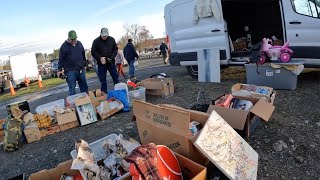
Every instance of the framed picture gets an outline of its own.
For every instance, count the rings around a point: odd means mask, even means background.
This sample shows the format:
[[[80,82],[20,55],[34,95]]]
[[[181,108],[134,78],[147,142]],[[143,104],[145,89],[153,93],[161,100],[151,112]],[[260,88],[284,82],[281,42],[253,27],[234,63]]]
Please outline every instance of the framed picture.
[[[80,123],[81,127],[82,126],[93,123],[98,121],[97,118],[96,113],[94,109],[92,104],[90,103],[86,104],[85,104],[77,106],[76,109],[79,117]]]

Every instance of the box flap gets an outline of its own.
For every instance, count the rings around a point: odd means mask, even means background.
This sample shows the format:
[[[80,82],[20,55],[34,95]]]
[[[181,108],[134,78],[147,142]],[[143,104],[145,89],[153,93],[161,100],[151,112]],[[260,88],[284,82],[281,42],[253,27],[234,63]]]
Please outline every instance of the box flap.
[[[75,105],[78,106],[91,103],[91,100],[89,96],[84,96],[86,97],[81,97],[75,100]]]
[[[233,85],[231,89],[231,92],[236,91],[242,90],[241,89],[241,83],[237,83]]]
[[[68,160],[68,161],[61,163],[57,166],[60,170],[62,172],[68,174],[66,175],[70,175],[73,176],[78,174],[80,172],[77,170],[72,170],[71,168],[73,160]]]
[[[90,98],[95,98],[95,95],[93,91],[89,91],[88,94]]]
[[[60,115],[56,115],[56,118],[59,126],[61,126],[61,125],[76,121],[77,121],[76,111],[73,108],[73,111],[71,112]]]
[[[175,155],[178,161],[183,175],[183,179],[198,180],[204,180],[206,179],[206,175],[207,169],[203,166],[179,154],[175,153]]]
[[[263,119],[263,120],[268,121],[270,118],[275,108],[272,104],[269,103],[262,99],[260,99],[253,107],[250,111],[251,112],[256,115]]]
[[[160,104],[160,106],[169,108],[176,109],[183,111],[189,112],[190,114],[190,118],[191,120],[189,121],[195,121],[201,123],[202,126],[204,126],[209,116],[209,114],[202,112],[194,110],[186,109],[185,109],[181,107],[170,104]]]
[[[136,100],[134,100],[133,103],[133,109],[134,115],[138,118],[142,119],[147,122],[151,123],[160,128],[164,128],[181,135],[187,135],[189,131],[190,115],[190,113],[188,112],[170,108],[162,107],[158,105],[155,105],[148,103]]]
[[[239,130],[243,130],[245,126],[246,121],[249,113],[248,111],[239,110],[235,109],[221,107],[213,105],[210,105],[207,112],[209,114],[213,111],[215,111],[232,127]]]
[[[147,89],[162,89],[162,86],[161,81],[157,80],[159,78],[147,78],[149,79],[142,80],[140,84],[141,86],[146,88]]]
[[[194,145],[218,168],[230,179],[257,179],[258,161],[258,155],[256,151],[227,123],[216,111],[212,111],[205,125],[197,139]]]
[[[50,179],[50,177],[47,172],[47,170],[41,170],[41,171],[34,173],[30,175],[29,180],[39,180]]]
[[[57,167],[49,170],[47,170],[47,172],[48,174],[51,179],[60,179],[61,175],[63,174],[63,171],[62,173],[58,167]]]
[[[163,84],[166,84],[173,85],[173,80],[170,78],[149,78],[145,80],[142,80],[140,84],[141,86],[146,88],[147,89],[163,89]]]

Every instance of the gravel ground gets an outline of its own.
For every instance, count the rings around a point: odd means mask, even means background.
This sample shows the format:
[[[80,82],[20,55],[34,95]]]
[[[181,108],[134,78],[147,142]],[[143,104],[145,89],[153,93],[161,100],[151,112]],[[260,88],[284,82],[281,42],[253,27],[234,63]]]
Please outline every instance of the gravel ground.
[[[310,71],[299,76],[297,90],[293,91],[278,90],[275,102],[276,109],[269,122],[262,122],[248,141],[251,145],[259,154],[259,162],[258,179],[320,179],[319,171],[320,169],[320,136],[319,132],[320,128],[320,105],[318,102],[320,95],[320,70]],[[94,124],[89,125],[72,129],[43,138],[39,141],[31,144],[23,144],[21,148],[17,152],[7,153],[0,149],[0,179],[7,179],[23,173],[28,175],[43,169],[49,169],[64,161],[71,159],[70,152],[73,150],[75,141],[81,138],[88,142],[92,142],[113,133],[121,133],[127,138],[131,137],[137,140],[139,140],[136,124],[131,121],[132,115],[132,111],[127,113],[119,113],[105,121],[100,121]],[[165,66],[161,64],[161,60],[157,60],[149,60],[147,61],[155,67],[137,71],[137,76],[140,80],[146,78],[153,74],[164,72],[173,77],[175,85],[175,95],[168,99],[164,99],[153,97],[147,97],[147,102],[158,103],[171,103],[188,109],[196,99],[198,91],[203,90],[208,98],[214,98],[224,93],[229,93],[232,85],[237,82],[246,83],[244,67],[231,67],[222,70],[222,83],[200,83],[189,76],[186,68],[182,67]],[[68,92],[63,92],[54,95],[39,99],[30,102],[30,107],[34,111],[35,107],[43,103],[66,97]],[[90,89],[94,89],[99,87],[99,82],[90,84]]]

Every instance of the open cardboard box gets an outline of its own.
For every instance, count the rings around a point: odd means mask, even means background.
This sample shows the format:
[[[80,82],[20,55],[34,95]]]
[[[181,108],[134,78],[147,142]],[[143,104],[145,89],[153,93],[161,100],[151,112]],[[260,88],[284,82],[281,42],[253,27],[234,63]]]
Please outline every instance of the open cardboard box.
[[[3,125],[6,121],[6,119],[1,119],[0,122],[0,142],[3,142],[4,138],[4,132]]]
[[[152,143],[166,145],[175,152],[187,157],[196,162],[203,165],[209,161],[202,155],[193,144],[196,136],[191,137],[187,134],[189,134],[189,125],[191,121],[199,122],[203,127],[209,115],[205,113],[191,110],[187,110],[176,106],[170,105],[155,105],[137,100],[133,100],[133,110],[137,123],[139,135],[141,140],[142,144]]]
[[[253,103],[253,107],[249,111],[241,110],[230,108],[226,108],[213,105],[210,105],[208,110],[207,113],[209,114],[214,110],[232,127],[235,129],[240,130],[241,134],[245,134],[246,137],[250,137],[253,131],[254,133],[255,128],[260,121],[259,117],[260,118],[265,121],[268,122],[275,108],[272,104],[267,102],[263,99],[259,99],[247,97],[243,97],[233,96],[236,98],[244,100],[247,100]]]
[[[63,114],[55,114],[55,117],[58,123],[59,127],[61,131],[65,131],[65,130],[73,128],[79,126],[79,124],[77,116],[74,108],[71,109],[74,111]]]
[[[267,94],[262,94],[257,92],[249,91],[246,90],[247,87],[251,85],[247,84],[244,84],[238,83],[234,85],[233,85],[231,89],[232,95],[235,95],[239,97],[250,97],[254,98],[259,99],[261,98],[267,100],[265,101],[272,103],[270,104],[274,104],[274,100],[275,98],[276,92],[273,88],[265,86],[258,86],[256,87],[261,87],[269,91],[268,92]],[[244,95],[241,95],[242,94]]]
[[[92,104],[91,100],[89,96],[84,96],[86,97],[82,97],[75,100],[75,104],[77,113],[79,118],[80,124],[82,126],[93,123],[98,121],[96,111]]]
[[[104,112],[100,113],[97,111],[101,119],[104,120],[116,113],[122,110],[123,108],[124,110],[124,106],[122,102],[114,98],[112,98],[112,102],[114,103],[114,102],[118,104],[118,106],[112,108],[111,106],[110,108],[110,103],[107,101],[103,101],[103,104],[101,104],[105,107],[103,107],[103,111]]]
[[[175,155],[178,161],[183,175],[183,179],[192,180],[206,180],[207,172],[207,171],[206,167],[203,166],[181,155],[177,153],[175,153]],[[125,178],[125,180],[131,180],[132,178],[132,176],[128,176],[130,177]]]
[[[48,170],[42,170],[38,172],[34,173],[30,175],[29,180],[55,180],[60,179],[61,175],[63,175],[63,173],[66,173],[67,175],[74,176],[78,174],[80,174],[78,170],[72,170],[71,167],[73,160],[69,160],[69,161],[64,162],[60,164],[55,168]]]
[[[106,100],[107,98],[107,94],[99,89],[98,89],[94,91],[89,91],[89,93],[88,93],[93,105],[95,108],[100,105],[101,102]]]
[[[174,94],[174,87],[173,80],[170,78],[147,78],[149,79],[142,80],[140,84],[142,87],[146,88],[146,94],[151,95],[157,96],[161,96],[164,98],[166,98]]]

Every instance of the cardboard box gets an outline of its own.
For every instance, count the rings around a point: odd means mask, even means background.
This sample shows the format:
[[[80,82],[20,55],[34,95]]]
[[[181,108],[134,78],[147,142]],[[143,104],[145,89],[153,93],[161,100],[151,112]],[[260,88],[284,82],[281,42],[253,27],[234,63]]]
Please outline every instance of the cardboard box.
[[[234,51],[244,51],[242,50],[247,48],[247,44],[246,39],[240,39],[238,40],[233,42]]]
[[[50,180],[55,180],[60,179],[61,175],[63,175],[63,173],[66,173],[67,175],[74,176],[79,174],[79,171],[77,170],[71,170],[71,167],[73,160],[69,160],[69,161],[64,162],[60,164],[55,168],[48,170],[42,170],[38,172],[34,173],[30,175],[29,180],[45,180],[43,179]]]
[[[116,113],[122,110],[123,108],[124,110],[124,106],[122,102],[118,100],[114,99],[112,103],[117,103],[118,105],[119,106],[111,107],[110,108],[110,103],[108,101],[104,101],[103,104],[104,108],[103,106],[103,112],[102,110],[101,114],[97,108],[97,111],[101,119],[104,120]]]
[[[58,125],[61,131],[65,131],[65,130],[79,126],[79,124],[77,116],[75,110],[72,110],[74,111],[68,113],[62,114],[56,114],[55,117],[58,123]]]
[[[207,172],[207,171],[206,167],[203,166],[183,156],[179,154],[175,153],[177,159],[179,163],[183,175],[183,179],[198,180],[206,180]]]
[[[24,130],[24,134],[26,138],[28,143],[36,142],[37,141],[41,139],[41,134],[37,123],[35,122],[31,122],[33,123],[30,123],[26,126]]]
[[[73,121],[75,122],[72,122],[65,124],[59,126],[61,132],[62,131],[63,131],[74,128],[79,126],[79,122],[77,121]]]
[[[272,104],[274,103],[274,99],[275,99],[276,92],[273,88],[265,86],[260,86],[245,84],[238,83],[234,85],[233,85],[231,89],[232,95],[234,95],[240,97],[250,97],[260,99],[260,98],[264,99]],[[261,87],[262,88],[268,90],[268,93],[264,94],[258,93],[259,92],[249,91],[246,89],[250,87],[250,86],[254,86],[257,88]]]
[[[88,93],[92,103],[95,108],[100,105],[101,102],[106,100],[107,98],[107,94],[99,89],[98,89],[94,91],[89,91],[89,93]]]
[[[134,116],[136,117],[139,135],[141,140],[142,144],[151,143],[166,145],[175,152],[187,157],[196,162],[200,164],[205,164],[208,160],[194,147],[193,142],[197,136],[189,137],[189,125],[191,121],[195,121],[200,123],[204,125],[208,117],[208,114],[201,112],[196,111],[188,110],[178,107],[170,105],[155,105],[148,103],[140,101],[134,100],[133,105]]]
[[[4,138],[4,132],[3,125],[6,121],[6,119],[1,119],[0,122],[0,142],[3,142]]]
[[[149,95],[161,96],[164,98],[166,98],[174,94],[174,87],[173,80],[170,78],[148,78],[148,79],[141,81],[140,86],[146,88],[146,94]]]
[[[259,99],[246,97],[242,97],[234,96],[236,98],[240,99],[247,100],[253,103],[253,106],[250,111],[238,110],[239,109],[226,108],[213,105],[210,105],[208,110],[207,113],[209,114],[214,110],[232,127],[237,130],[246,134],[246,137],[250,137],[250,135],[255,128],[252,128],[252,125],[256,125],[254,122],[256,121],[253,119],[259,117],[265,121],[269,120],[275,108],[272,104],[267,102],[263,99]]]
[[[79,98],[75,100],[75,104],[77,113],[79,118],[80,124],[82,126],[93,123],[98,121],[97,118],[96,111],[91,102],[91,100],[89,96],[84,96],[86,97]]]
[[[13,113],[11,113],[11,108],[14,107],[18,107],[20,110],[30,112],[30,110],[29,105],[27,101],[21,101],[23,102],[18,102],[10,104],[9,103],[6,107],[7,113],[9,116]]]
[[[56,126],[53,126],[49,129],[41,129],[40,131],[41,137],[44,137],[48,135],[52,135],[52,134],[60,132],[60,129],[58,125],[54,125]]]
[[[276,39],[278,40],[273,40],[273,45],[278,46],[283,46],[284,44],[283,40],[282,40]]]
[[[177,153],[175,153],[175,155],[179,163],[181,171],[182,171],[183,179],[190,180],[206,180],[207,172],[207,171],[206,167],[203,166],[181,155]],[[130,176],[124,179],[125,180],[131,180],[132,178],[132,176]]]

